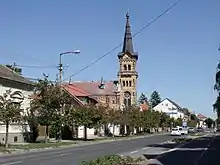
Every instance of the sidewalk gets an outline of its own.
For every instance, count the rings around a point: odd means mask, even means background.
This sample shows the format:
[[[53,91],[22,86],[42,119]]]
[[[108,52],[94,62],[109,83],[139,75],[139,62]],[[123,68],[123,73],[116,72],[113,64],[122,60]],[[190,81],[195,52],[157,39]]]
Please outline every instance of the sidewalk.
[[[30,149],[26,148],[27,149],[22,149],[16,148],[18,149],[12,149],[10,153],[1,153],[0,151],[0,157],[1,155],[10,154],[15,154],[29,152],[38,152],[48,150],[67,148],[76,147],[91,145],[96,144],[107,143],[117,141],[123,141],[128,140],[139,139],[149,137],[156,136],[165,135],[168,133],[164,132],[166,133],[159,133],[146,135],[136,136],[127,137],[103,139],[98,139],[94,141],[77,141],[77,143],[74,143],[74,141],[68,140],[62,140],[63,143],[70,143],[69,145],[65,145],[49,147],[41,148],[35,148],[31,147]],[[54,145],[56,144],[54,140]],[[29,144],[24,145],[25,146]],[[72,145],[71,143],[72,141]]]

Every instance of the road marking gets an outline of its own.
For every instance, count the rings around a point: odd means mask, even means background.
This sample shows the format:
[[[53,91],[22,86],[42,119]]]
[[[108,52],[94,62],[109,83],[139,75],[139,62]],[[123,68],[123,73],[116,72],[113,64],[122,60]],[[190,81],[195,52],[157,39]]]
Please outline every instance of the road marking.
[[[18,162],[13,162],[1,164],[0,165],[8,165],[19,164],[23,162],[21,161],[16,161]]]
[[[139,152],[137,150],[135,151],[130,152],[130,154],[133,154]]]
[[[152,147],[146,147],[141,150],[147,150],[151,148]]]
[[[214,136],[212,140],[208,143],[207,148],[206,147],[204,151],[203,151],[199,157],[199,158],[194,164],[194,165],[198,165],[199,162],[205,154],[206,152],[210,147],[214,140],[215,140],[216,136]]]

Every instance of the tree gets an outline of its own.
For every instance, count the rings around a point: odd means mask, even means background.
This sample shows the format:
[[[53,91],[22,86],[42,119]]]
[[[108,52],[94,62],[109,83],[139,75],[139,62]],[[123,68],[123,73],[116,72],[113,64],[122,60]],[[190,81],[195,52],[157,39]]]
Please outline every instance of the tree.
[[[197,122],[194,120],[189,120],[187,124],[189,128],[190,127],[196,127],[197,126]]]
[[[75,118],[76,119],[74,119],[78,126],[84,126],[84,140],[87,140],[87,128],[96,128],[100,126],[101,126],[103,119],[103,114],[97,106],[91,105],[86,105],[84,106],[78,107],[73,109],[72,111]]]
[[[207,123],[208,128],[211,128],[214,123],[214,120],[210,119],[212,118],[207,118],[205,121],[206,125]]]
[[[13,101],[10,97],[11,93],[12,94],[11,90],[7,90],[1,97],[0,95],[0,121],[4,123],[6,126],[6,131],[5,144],[5,148],[8,148],[8,144],[9,130],[9,125],[12,123],[21,122],[22,120],[22,112],[23,112],[21,108],[20,107],[20,103],[13,102]]]
[[[140,103],[138,104],[148,103],[148,100],[144,93],[141,93],[141,94],[138,101]]]
[[[45,126],[45,143],[47,143],[47,139],[49,135],[49,126],[55,124],[60,126],[61,127],[62,118],[63,116],[62,107],[66,98],[64,95],[64,93],[59,85],[48,80],[48,75],[47,77],[44,73],[44,78],[43,80],[39,80],[35,87],[33,99],[31,102],[31,106],[33,111],[37,114],[37,120],[39,124]]]
[[[182,118],[176,118],[178,119],[174,120],[174,126],[181,126],[182,124],[182,120],[183,122]]]
[[[218,96],[216,101],[213,105],[213,109],[215,113],[216,111],[217,115],[217,125],[220,124],[220,96]]]
[[[183,108],[182,110],[185,115],[190,116],[190,112],[188,108]]]
[[[160,116],[160,121],[159,126],[162,127],[170,127],[171,125],[171,119],[170,121],[171,118],[165,113],[161,113]]]
[[[220,122],[220,62],[217,67],[217,71],[215,77],[215,81],[214,90],[216,90],[218,94],[216,101],[213,106],[213,110],[217,113],[217,127]]]
[[[106,114],[105,117],[105,123],[108,123],[112,125],[113,129],[113,133],[112,134],[114,138],[115,130],[115,126],[120,124],[121,120],[121,111],[116,109],[108,109]]]
[[[191,114],[190,116],[190,120],[195,121],[197,124],[199,121],[198,117],[194,114]]]
[[[152,108],[159,104],[161,101],[161,99],[159,93],[157,91],[153,91],[153,93],[151,95],[150,100],[150,104]]]

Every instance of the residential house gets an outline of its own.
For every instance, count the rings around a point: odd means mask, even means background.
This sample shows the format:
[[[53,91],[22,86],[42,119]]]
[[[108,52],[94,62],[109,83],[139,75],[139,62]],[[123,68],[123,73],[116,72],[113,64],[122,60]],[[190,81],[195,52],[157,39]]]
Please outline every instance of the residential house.
[[[24,111],[26,114],[29,107],[31,98],[30,100],[29,96],[32,94],[33,87],[33,83],[19,74],[15,72],[7,67],[2,65],[0,65],[0,95],[1,95],[7,91],[11,90],[12,93],[10,97],[15,101],[13,102],[19,102],[21,105],[21,107]],[[9,142],[23,142],[28,140],[30,132],[30,129],[27,123],[25,124],[19,125],[15,123],[9,126]],[[4,143],[5,139],[6,127],[3,123],[0,123],[0,143]]]
[[[179,118],[183,118],[181,119],[185,118],[185,115],[182,109],[178,104],[171,100],[167,98],[164,99],[164,100],[160,102],[157,106],[156,106],[152,108],[156,111],[163,112],[170,116],[170,117],[175,119]]]
[[[150,109],[150,107],[148,103],[144,102],[145,103],[141,103],[139,106],[140,108],[140,111],[146,111]]]
[[[119,109],[119,100],[120,96],[118,94],[118,88],[117,84],[113,81],[103,82],[105,81],[98,82],[92,81],[90,82],[73,82],[69,84],[64,84],[63,86],[66,91],[78,101],[79,105],[94,104],[100,104],[108,106],[111,108],[114,108]],[[87,129],[87,134],[88,138],[93,138],[97,136],[96,134],[96,130],[92,128],[93,129]],[[79,138],[84,137],[84,126],[83,128],[82,126],[78,128],[78,136]],[[115,134],[118,135],[119,133],[119,127],[116,126],[115,130]],[[109,124],[109,130],[112,134],[113,129]],[[102,128],[102,134],[104,134],[104,128]]]
[[[196,115],[199,120],[199,122],[197,126],[198,127],[206,128],[207,127],[205,121],[207,118],[206,116],[200,113],[196,114]]]

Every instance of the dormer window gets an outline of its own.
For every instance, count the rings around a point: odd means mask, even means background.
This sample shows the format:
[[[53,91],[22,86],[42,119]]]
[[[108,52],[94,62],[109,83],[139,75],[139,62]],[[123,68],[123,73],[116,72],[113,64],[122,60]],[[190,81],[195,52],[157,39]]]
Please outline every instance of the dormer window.
[[[99,87],[100,89],[104,89],[105,88],[105,84],[100,84]]]

